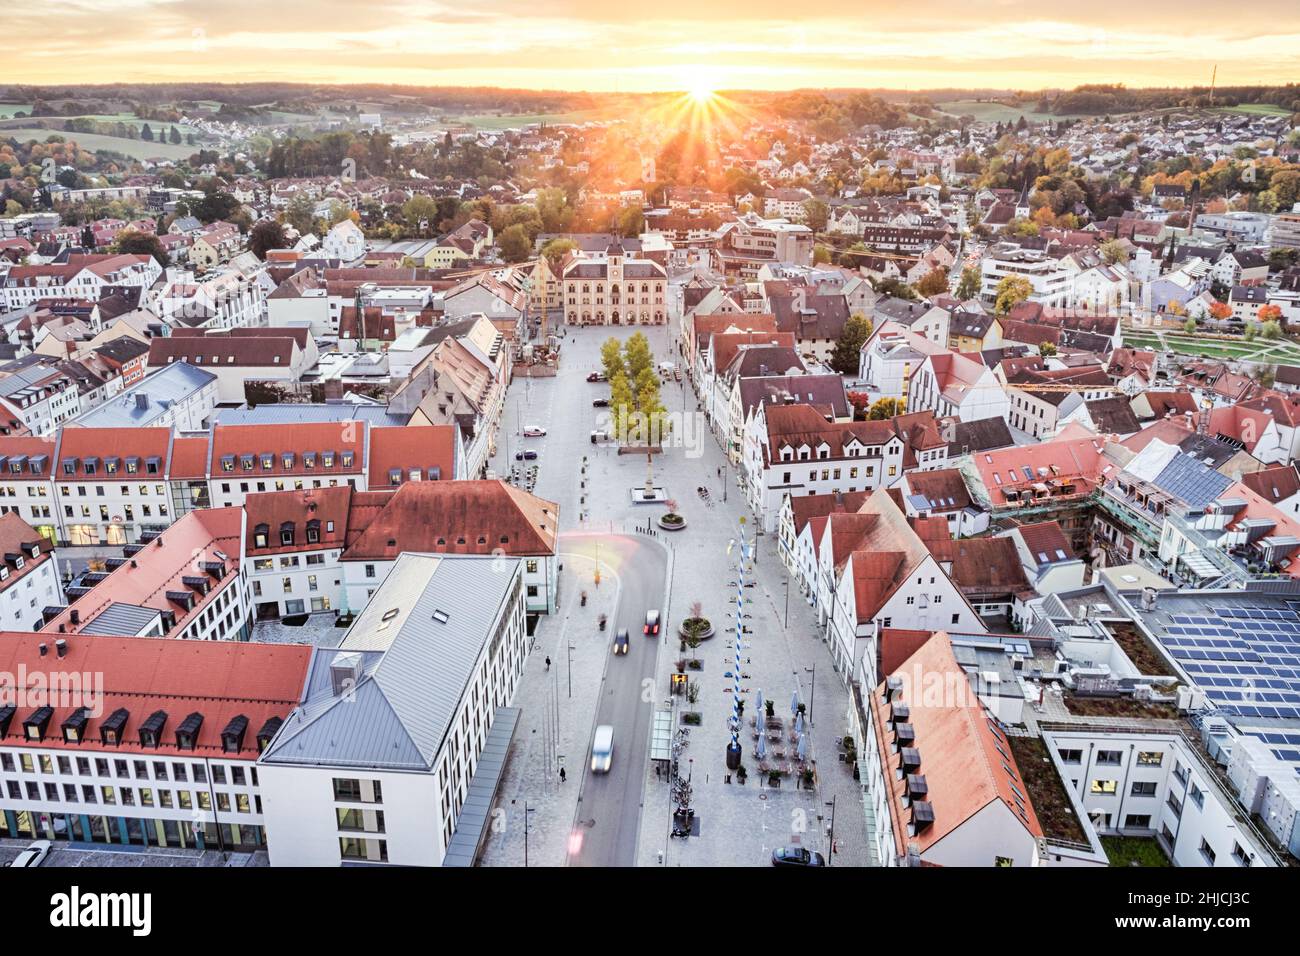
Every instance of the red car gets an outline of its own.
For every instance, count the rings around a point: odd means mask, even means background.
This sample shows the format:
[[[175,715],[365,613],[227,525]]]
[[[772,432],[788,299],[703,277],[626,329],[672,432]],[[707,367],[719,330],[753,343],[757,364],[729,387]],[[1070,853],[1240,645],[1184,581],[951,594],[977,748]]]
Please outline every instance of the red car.
[[[660,613],[658,609],[647,610],[644,628],[644,635],[658,635],[660,628]]]

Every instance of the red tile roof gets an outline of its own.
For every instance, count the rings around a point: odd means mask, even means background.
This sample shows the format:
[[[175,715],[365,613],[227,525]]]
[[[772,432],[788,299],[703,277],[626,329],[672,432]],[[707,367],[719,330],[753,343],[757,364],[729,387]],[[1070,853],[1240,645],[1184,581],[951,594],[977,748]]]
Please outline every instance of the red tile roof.
[[[342,550],[346,544],[349,522],[349,514],[353,490],[347,484],[337,486],[276,492],[254,493],[246,496],[244,508],[247,515],[245,553],[249,556],[331,549]],[[281,531],[285,525],[292,525],[294,545],[282,544]],[[314,542],[307,541],[308,522],[317,522],[318,540]],[[260,549],[257,545],[257,531],[262,525],[266,528],[267,544]]]
[[[995,725],[954,656],[947,633],[936,632],[889,675],[903,678],[901,702],[907,704],[921,763],[918,773],[925,777],[935,822],[918,833],[909,834],[906,825],[912,815],[902,802],[908,788],[899,753],[890,752],[894,735],[888,723],[892,707],[886,696],[887,683],[883,683],[871,693],[870,706],[891,809],[896,852],[901,855],[914,843],[923,854],[998,799],[1035,839],[1044,836],[1005,735]],[[927,688],[942,686],[945,693],[927,693]],[[1025,795],[1023,803],[1017,801],[1017,793]]]
[[[558,537],[558,504],[532,495],[501,480],[470,480],[466,481],[410,482],[399,488],[343,555],[344,560],[394,560],[402,552],[426,552],[450,554],[491,554],[500,549],[509,555],[554,555]]]
[[[192,752],[177,749],[175,731],[192,712],[203,715],[193,754],[252,760],[258,754],[257,735],[270,718],[286,719],[297,704],[306,682],[312,651],[309,646],[206,641],[176,641],[148,638],[67,636],[67,655],[58,658],[53,645],[59,634],[0,632],[0,671],[59,676],[65,686],[76,687],[87,673],[102,681],[95,693],[50,701],[54,711],[39,747],[71,751],[101,749],[100,725],[119,708],[129,713],[117,751],[173,756]],[[66,743],[60,726],[81,705],[93,712],[81,735],[84,744]],[[239,753],[223,751],[221,733],[233,718],[242,715],[249,721]],[[154,713],[160,710],[168,714],[157,748],[141,746],[139,728]],[[24,737],[23,722],[37,707],[20,707],[0,743],[11,747],[32,746]],[[39,649],[43,643],[49,649],[43,657]]]
[[[457,426],[449,424],[434,424],[426,426],[384,427],[371,429],[368,468],[368,487],[376,490],[392,487],[390,473],[395,469],[402,470],[401,482],[408,481],[412,469],[420,469],[425,480],[429,479],[432,469],[438,469],[441,480],[453,480],[456,475]]]
[[[1257,472],[1242,474],[1241,483],[1268,501],[1275,504],[1300,492],[1300,476],[1297,472],[1296,464],[1292,463],[1270,467]]]
[[[1027,491],[1035,484],[1047,484],[1053,480],[1074,483],[1077,492],[1091,491],[1101,479],[1104,469],[1109,463],[1103,457],[1104,441],[1099,438],[1075,438],[973,454],[972,458],[994,507],[1002,507],[1008,503],[1005,493],[1008,488],[1014,488],[1019,492]],[[1024,468],[1029,468],[1030,476],[1025,475]]]
[[[238,586],[242,547],[243,510],[238,508],[198,509],[183,516],[135,555],[132,559],[113,570],[87,594],[75,601],[58,616],[47,622],[41,631],[62,634],[95,633],[94,619],[112,604],[126,604],[174,612],[176,624],[171,633],[178,633],[196,616],[202,613],[225,587]],[[189,610],[167,597],[167,592],[193,591],[183,580],[187,576],[209,577],[211,589],[205,596],[194,592],[194,600]],[[201,567],[206,561],[225,565],[225,576],[219,582]],[[73,624],[70,619],[74,610],[78,613],[79,623]]]
[[[210,442],[208,435],[189,437],[174,437],[172,444],[172,455],[167,477],[174,479],[195,479],[207,477],[208,457]]]
[[[365,452],[366,422],[358,420],[279,424],[216,425],[213,430],[211,464],[211,473],[214,478],[224,475],[235,477],[242,475],[261,477],[306,476],[324,478],[359,474],[365,471]],[[243,456],[253,456],[253,467],[245,470]],[[304,455],[315,453],[314,465],[307,467]],[[327,467],[324,461],[325,453],[334,453],[332,466]],[[271,454],[270,468],[263,468],[262,455]],[[352,453],[351,464],[343,464],[342,453]],[[284,453],[292,454],[292,465],[285,468]],[[233,470],[225,467],[233,456]]]

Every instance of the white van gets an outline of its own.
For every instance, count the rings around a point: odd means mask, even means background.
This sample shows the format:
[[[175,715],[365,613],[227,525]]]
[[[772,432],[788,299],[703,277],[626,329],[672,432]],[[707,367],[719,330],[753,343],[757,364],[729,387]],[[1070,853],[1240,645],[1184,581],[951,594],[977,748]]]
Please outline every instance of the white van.
[[[595,731],[592,747],[591,770],[596,773],[604,773],[609,771],[612,762],[613,742],[613,728],[609,725],[599,725]]]

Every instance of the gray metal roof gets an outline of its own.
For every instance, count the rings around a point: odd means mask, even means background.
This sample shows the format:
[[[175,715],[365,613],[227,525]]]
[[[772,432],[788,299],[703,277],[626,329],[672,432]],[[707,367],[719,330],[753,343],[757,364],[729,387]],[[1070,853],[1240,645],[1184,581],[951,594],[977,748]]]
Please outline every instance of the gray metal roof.
[[[440,556],[406,553],[401,556],[335,652],[319,652],[314,660],[305,700],[261,758],[268,763],[431,770],[479,660],[520,577],[522,560],[487,556]],[[329,668],[340,653],[362,652],[362,674],[350,693],[335,695]]]
[[[266,404],[251,408],[246,407],[218,410],[216,418],[217,423],[223,425],[268,424],[295,424],[361,420],[375,426],[405,426],[405,417],[390,415],[386,406],[348,403],[327,403],[323,404]]]
[[[167,414],[174,405],[185,400],[217,379],[213,373],[184,362],[177,362],[165,366],[147,377],[141,382],[104,403],[77,417],[73,423],[83,427],[147,427]],[[147,396],[147,401],[142,403],[138,396]]]
[[[124,603],[116,602],[110,604],[103,612],[88,622],[80,629],[80,633],[107,636],[137,636],[156,622],[161,615],[157,609]]]
[[[444,854],[443,867],[474,867],[492,817],[493,804],[502,779],[512,740],[520,714],[519,708],[498,707],[495,711],[465,799],[457,816],[456,828]]]

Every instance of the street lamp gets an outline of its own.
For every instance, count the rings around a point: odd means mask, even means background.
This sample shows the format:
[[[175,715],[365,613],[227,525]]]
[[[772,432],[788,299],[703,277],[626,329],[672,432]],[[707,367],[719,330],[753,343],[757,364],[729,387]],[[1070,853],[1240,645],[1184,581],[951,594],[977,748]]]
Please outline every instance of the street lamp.
[[[529,844],[528,840],[529,832],[529,815],[533,812],[535,812],[535,808],[530,808],[526,801],[524,807],[525,829],[525,867],[529,867],[529,854],[528,850]]]
[[[811,668],[804,667],[804,672],[811,674],[811,684],[810,699],[808,711],[808,719],[810,728],[814,725],[813,718],[813,712],[815,708],[815,668],[815,661]]]
[[[567,668],[568,672],[568,697],[572,699],[572,652],[576,646],[570,643],[567,646],[567,656],[568,664]]]

